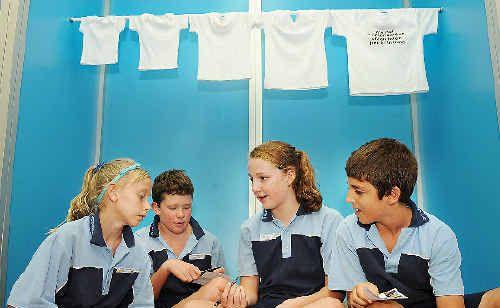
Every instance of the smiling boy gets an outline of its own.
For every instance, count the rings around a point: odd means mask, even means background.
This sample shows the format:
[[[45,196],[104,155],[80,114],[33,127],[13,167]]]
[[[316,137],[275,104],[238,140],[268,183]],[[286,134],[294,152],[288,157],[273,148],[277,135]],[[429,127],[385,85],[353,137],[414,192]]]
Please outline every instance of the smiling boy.
[[[406,146],[394,139],[382,138],[367,143],[352,153],[346,164],[346,170],[349,186],[346,201],[352,205],[355,213],[344,220],[337,230],[337,242],[334,261],[330,269],[334,274],[329,281],[329,290],[347,290],[350,306],[355,308],[368,307],[444,308],[483,307],[498,307],[500,295],[499,289],[464,296],[464,289],[460,271],[461,257],[456,237],[451,228],[434,216],[418,208],[410,198],[417,179],[418,168],[416,159]],[[395,288],[409,298],[401,300],[385,302],[374,301],[368,297],[368,290],[376,295]]]

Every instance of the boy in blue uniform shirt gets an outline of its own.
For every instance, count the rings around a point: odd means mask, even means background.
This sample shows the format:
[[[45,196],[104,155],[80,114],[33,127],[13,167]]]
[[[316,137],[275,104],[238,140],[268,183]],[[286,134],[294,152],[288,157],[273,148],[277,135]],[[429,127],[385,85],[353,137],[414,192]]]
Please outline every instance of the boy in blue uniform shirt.
[[[163,307],[182,306],[193,300],[217,301],[226,286],[227,281],[223,279],[216,279],[200,289],[200,285],[191,282],[200,277],[202,271],[213,270],[220,273],[224,273],[224,257],[221,245],[216,237],[203,229],[191,215],[194,187],[189,177],[182,170],[170,170],[164,172],[155,178],[152,190],[153,206],[156,215],[152,224],[136,232],[137,239],[146,250],[153,265],[151,280],[153,287],[155,299],[155,308]]]
[[[337,230],[337,243],[331,268],[334,274],[329,281],[329,290],[347,290],[350,306],[355,308],[368,307],[446,308],[461,307],[482,307],[498,307],[499,289],[465,296],[460,270],[461,258],[457,240],[452,230],[444,223],[434,216],[419,209],[410,199],[417,177],[417,161],[405,145],[393,139],[382,138],[369,142],[351,154],[346,164],[349,188],[346,201],[352,204],[355,213],[344,220]],[[369,294],[376,295],[394,288],[406,295],[407,299],[384,302],[375,301]]]

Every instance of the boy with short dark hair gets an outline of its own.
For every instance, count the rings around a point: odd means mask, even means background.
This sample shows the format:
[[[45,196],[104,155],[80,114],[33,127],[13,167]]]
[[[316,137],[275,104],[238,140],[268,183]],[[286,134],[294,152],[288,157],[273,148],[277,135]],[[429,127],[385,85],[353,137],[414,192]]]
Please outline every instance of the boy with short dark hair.
[[[203,300],[213,302],[217,301],[226,286],[227,281],[223,279],[215,279],[201,289],[199,285],[191,282],[200,277],[202,271],[224,272],[224,258],[221,244],[215,236],[203,229],[191,215],[194,187],[189,177],[181,170],[174,169],[163,172],[155,178],[152,190],[153,208],[155,215],[153,223],[148,227],[143,228],[137,232],[138,241],[145,247],[151,259],[153,266],[153,273],[151,277],[153,288],[156,308],[171,307],[183,307],[191,300]]]
[[[457,240],[452,230],[442,221],[418,208],[410,198],[417,179],[418,168],[416,158],[405,145],[393,139],[383,138],[369,142],[353,152],[347,161],[346,166],[349,187],[346,200],[353,205],[355,214],[349,216],[342,222],[337,230],[337,244],[331,268],[332,274],[329,283],[329,290],[343,290],[348,292],[348,299],[350,307],[387,307],[428,308],[479,307],[498,307],[500,296],[499,289],[465,296],[460,270],[461,258]],[[369,294],[376,295],[394,288],[406,295],[407,299],[383,302],[375,301]]]

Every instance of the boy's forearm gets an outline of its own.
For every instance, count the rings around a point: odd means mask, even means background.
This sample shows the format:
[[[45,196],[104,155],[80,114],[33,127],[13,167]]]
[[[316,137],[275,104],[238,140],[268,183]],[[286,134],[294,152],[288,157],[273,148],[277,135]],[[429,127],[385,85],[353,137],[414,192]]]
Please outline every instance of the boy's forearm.
[[[154,297],[155,301],[159,296],[160,292],[164,285],[170,273],[164,266],[161,266],[158,270],[158,271],[154,273],[151,277],[151,282],[153,289]]]

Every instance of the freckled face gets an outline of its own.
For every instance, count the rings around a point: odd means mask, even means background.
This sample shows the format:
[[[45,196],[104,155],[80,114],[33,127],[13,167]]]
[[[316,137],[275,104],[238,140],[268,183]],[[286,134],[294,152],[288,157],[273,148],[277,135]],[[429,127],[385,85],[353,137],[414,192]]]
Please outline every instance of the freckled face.
[[[188,228],[191,216],[192,208],[192,195],[177,195],[179,194],[170,195],[166,194],[158,207],[156,204],[153,207],[155,212],[160,218],[160,224],[164,226],[167,231],[176,234],[181,234],[185,232]]]
[[[252,183],[252,190],[255,196],[265,209],[272,210],[277,208],[283,204],[285,200],[290,197],[289,194],[294,194],[289,188],[290,179],[284,171],[279,169],[270,162],[262,159],[251,158],[248,163],[248,173],[250,180]]]

